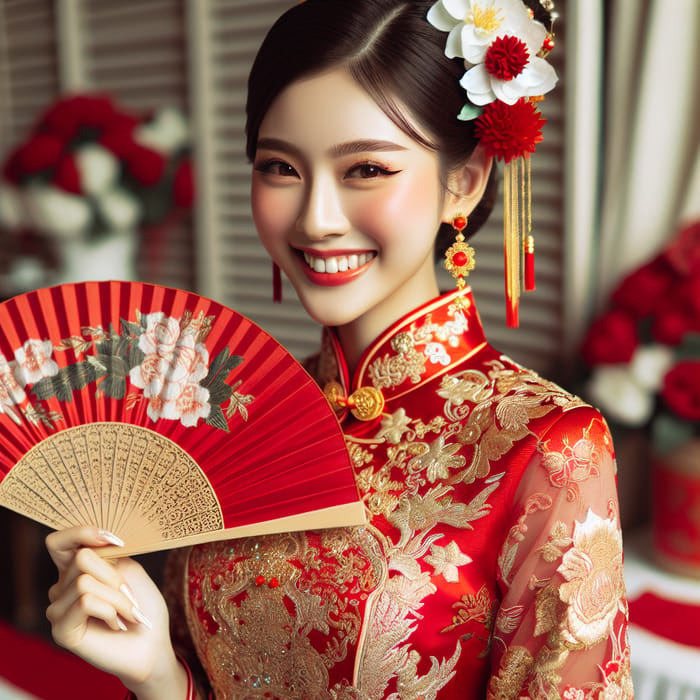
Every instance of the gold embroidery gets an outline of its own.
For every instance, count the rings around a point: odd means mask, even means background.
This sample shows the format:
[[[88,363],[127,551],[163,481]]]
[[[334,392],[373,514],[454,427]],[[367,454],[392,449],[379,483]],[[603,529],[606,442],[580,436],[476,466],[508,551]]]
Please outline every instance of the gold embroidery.
[[[395,387],[410,379],[413,384],[417,384],[426,370],[426,358],[424,354],[412,349],[400,355],[389,356],[387,355],[374,361],[368,369],[368,376],[374,387],[378,389]]]
[[[566,626],[562,632],[565,640],[574,648],[589,648],[612,634],[614,620],[618,612],[626,613],[622,560],[622,539],[616,519],[602,519],[589,510],[585,521],[576,523],[573,536],[573,547],[565,553],[561,564],[557,571],[566,579],[559,589],[559,594],[563,602],[567,604]]]
[[[492,599],[486,585],[483,585],[479,591],[475,594],[464,594],[459,601],[453,604],[452,608],[457,611],[452,620],[452,624],[442,629],[441,632],[447,632],[455,629],[472,621],[476,621],[482,624],[488,633],[492,626],[497,608],[497,602]]]
[[[542,463],[548,473],[550,482],[554,486],[560,488],[566,488],[567,500],[572,501],[578,498],[580,492],[579,484],[594,476],[599,474],[598,464],[599,458],[594,442],[589,439],[590,428],[583,431],[582,437],[573,445],[565,444],[563,451],[547,451],[545,446],[540,447],[543,454]]]
[[[379,558],[368,549],[366,535],[358,529],[324,531],[312,539],[301,533],[214,544],[194,549],[190,561],[190,575],[199,581],[201,599],[190,600],[190,628],[218,699],[272,696],[282,698],[327,697],[329,682],[328,669],[347,657],[348,649],[356,644],[361,626],[360,610],[350,602],[349,594],[364,597],[377,586]],[[319,651],[310,643],[314,631],[329,637],[329,643]],[[195,622],[196,618],[209,620],[205,625]]]
[[[518,697],[532,666],[534,661],[532,656],[526,648],[513,646],[509,648],[502,658],[498,674],[491,677],[487,696],[488,700],[513,700]]]

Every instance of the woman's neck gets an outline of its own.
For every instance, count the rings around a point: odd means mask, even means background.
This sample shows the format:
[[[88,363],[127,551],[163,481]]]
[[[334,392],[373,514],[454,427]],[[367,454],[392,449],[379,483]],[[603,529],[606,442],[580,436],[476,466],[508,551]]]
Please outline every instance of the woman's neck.
[[[350,375],[352,377],[365,351],[376,339],[382,333],[392,325],[415,309],[427,303],[439,295],[439,289],[434,276],[431,283],[422,285],[409,296],[398,295],[385,299],[378,305],[354,321],[336,328],[337,334]]]

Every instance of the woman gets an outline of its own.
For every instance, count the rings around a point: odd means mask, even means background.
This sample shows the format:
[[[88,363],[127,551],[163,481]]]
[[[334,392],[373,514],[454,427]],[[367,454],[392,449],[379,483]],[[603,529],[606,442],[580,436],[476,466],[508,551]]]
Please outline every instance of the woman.
[[[326,327],[320,355],[308,364],[339,414],[348,441],[368,519],[366,528],[296,533],[200,546],[173,553],[167,577],[174,645],[170,640],[165,602],[134,561],[103,562],[94,550],[114,537],[85,527],[50,535],[47,544],[60,573],[47,611],[56,641],[117,676],[142,700],[205,697],[209,686],[217,698],[632,698],[613,449],[605,423],[595,410],[499,354],[486,343],[469,289],[439,297],[433,257],[440,226],[452,223],[452,238],[475,230],[488,211],[494,182],[491,156],[475,136],[474,122],[457,119],[464,104],[463,62],[445,56],[446,7],[419,0],[309,0],[288,11],[272,29],[258,55],[250,77],[247,127],[254,217],[262,243],[293,284],[308,313]],[[472,3],[471,27],[492,32],[503,21],[532,30],[520,0],[502,1],[494,9]],[[470,251],[461,244],[449,254],[459,276],[470,264]],[[532,84],[550,79],[545,68]]]

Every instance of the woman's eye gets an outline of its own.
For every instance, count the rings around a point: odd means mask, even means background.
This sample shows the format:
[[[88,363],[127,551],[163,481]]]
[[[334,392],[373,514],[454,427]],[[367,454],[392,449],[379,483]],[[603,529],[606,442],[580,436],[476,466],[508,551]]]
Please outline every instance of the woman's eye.
[[[299,177],[297,172],[290,164],[277,160],[268,160],[255,165],[256,170],[264,174],[286,177]]]
[[[347,173],[346,178],[351,179],[370,179],[393,175],[399,172],[398,170],[393,171],[373,163],[365,163],[354,166]]]

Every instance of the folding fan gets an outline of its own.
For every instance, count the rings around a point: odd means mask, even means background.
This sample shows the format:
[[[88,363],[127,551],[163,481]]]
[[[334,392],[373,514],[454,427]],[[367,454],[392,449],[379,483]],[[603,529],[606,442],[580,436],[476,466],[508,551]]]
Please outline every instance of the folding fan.
[[[342,432],[327,399],[305,370],[279,343],[246,317],[213,301],[185,291],[147,284],[111,281],[60,285],[17,296],[0,305],[0,504],[56,529],[87,523],[115,532],[127,544],[113,554],[132,554],[214,540],[292,530],[361,524],[364,518]]]

